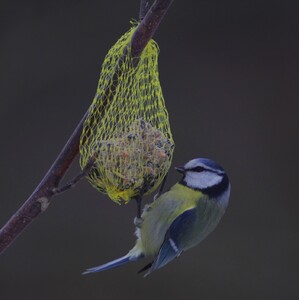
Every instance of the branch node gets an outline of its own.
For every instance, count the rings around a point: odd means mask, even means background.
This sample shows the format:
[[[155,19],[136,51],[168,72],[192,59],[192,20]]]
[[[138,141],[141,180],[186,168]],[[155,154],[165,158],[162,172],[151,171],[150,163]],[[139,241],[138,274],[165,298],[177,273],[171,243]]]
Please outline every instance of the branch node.
[[[48,207],[50,203],[49,199],[46,197],[42,197],[36,200],[36,201],[40,203],[41,207],[41,212],[44,212]]]

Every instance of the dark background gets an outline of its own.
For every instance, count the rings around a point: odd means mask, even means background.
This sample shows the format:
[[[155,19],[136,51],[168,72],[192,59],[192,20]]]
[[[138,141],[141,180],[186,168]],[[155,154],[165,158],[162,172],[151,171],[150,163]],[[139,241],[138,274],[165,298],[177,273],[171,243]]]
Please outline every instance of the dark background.
[[[0,258],[0,299],[192,299],[299,299],[298,233],[299,207],[297,194],[298,180],[298,52],[298,10],[294,2],[282,1],[174,1],[155,37],[160,46],[160,77],[176,144],[173,166],[180,165],[195,157],[210,157],[221,163],[228,173],[232,183],[231,201],[228,210],[215,232],[200,245],[187,252],[174,262],[145,279],[135,273],[147,262],[136,262],[118,269],[84,277],[80,274],[85,268],[97,265],[125,254],[134,244],[133,221],[136,205],[118,206],[96,191],[84,180],[74,189],[53,199],[49,209],[34,222]],[[139,1],[2,1],[0,5],[0,108],[1,157],[0,225],[4,224],[34,189],[87,109],[94,95],[104,55],[112,45],[129,27],[129,19],[138,17]],[[169,187],[181,177],[172,168],[167,185]],[[68,177],[75,175],[79,168],[77,160]]]

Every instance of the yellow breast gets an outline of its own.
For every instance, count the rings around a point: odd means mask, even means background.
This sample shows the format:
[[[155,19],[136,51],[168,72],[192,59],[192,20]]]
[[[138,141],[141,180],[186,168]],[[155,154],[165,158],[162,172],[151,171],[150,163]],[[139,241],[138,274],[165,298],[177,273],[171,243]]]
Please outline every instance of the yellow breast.
[[[167,192],[162,195],[147,208],[142,215],[143,221],[140,231],[140,239],[138,242],[144,254],[149,255],[154,255],[158,253],[165,236],[167,230],[175,219],[186,210],[196,207],[197,203],[204,195],[199,191],[193,190],[179,183],[175,185]]]

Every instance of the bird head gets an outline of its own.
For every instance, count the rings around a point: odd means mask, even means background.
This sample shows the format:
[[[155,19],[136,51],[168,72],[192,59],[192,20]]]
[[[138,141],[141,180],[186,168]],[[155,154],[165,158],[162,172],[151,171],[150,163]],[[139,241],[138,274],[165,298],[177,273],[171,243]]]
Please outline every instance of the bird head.
[[[204,158],[199,158],[188,161],[184,166],[174,168],[184,175],[180,183],[188,187],[193,189],[202,191],[202,192],[211,196],[216,196],[222,193],[229,188],[229,180],[223,168],[217,163],[210,159]]]

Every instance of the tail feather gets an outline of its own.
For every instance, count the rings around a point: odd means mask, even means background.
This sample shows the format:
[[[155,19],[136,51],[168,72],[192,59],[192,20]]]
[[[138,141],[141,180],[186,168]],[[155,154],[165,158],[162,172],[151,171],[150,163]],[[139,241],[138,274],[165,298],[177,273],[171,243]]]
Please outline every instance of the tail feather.
[[[87,269],[86,271],[81,274],[83,275],[99,272],[111,269],[117,267],[118,267],[131,261],[134,261],[138,259],[143,257],[142,255],[140,256],[132,256],[127,254],[127,255],[124,256],[109,262],[99,266]]]

